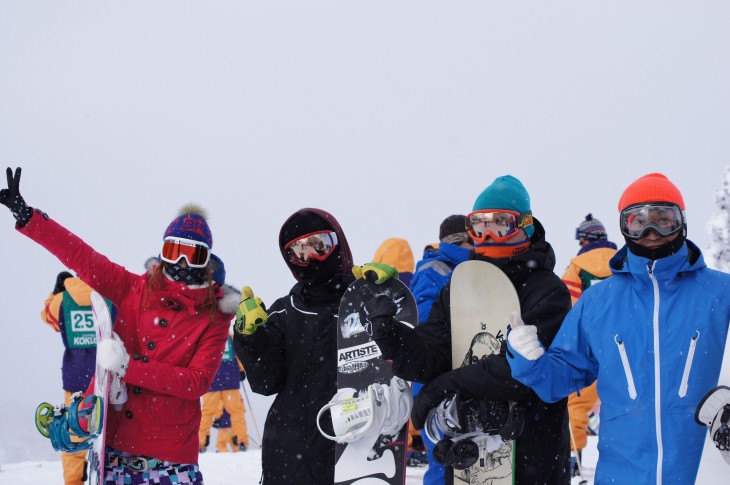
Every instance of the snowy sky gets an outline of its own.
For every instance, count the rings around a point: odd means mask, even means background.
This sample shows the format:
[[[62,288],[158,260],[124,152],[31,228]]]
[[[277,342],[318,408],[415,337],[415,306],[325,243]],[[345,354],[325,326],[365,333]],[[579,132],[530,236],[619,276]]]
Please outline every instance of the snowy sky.
[[[172,1],[107,3],[0,0],[0,166],[23,166],[21,190],[29,204],[41,208],[113,260],[141,273],[144,259],[158,253],[163,230],[183,204],[194,200],[208,208],[216,251],[226,262],[230,284],[250,284],[267,302],[285,294],[293,283],[277,249],[277,233],[284,218],[303,206],[321,207],[333,213],[343,225],[357,262],[368,262],[383,239],[404,236],[419,256],[424,245],[437,239],[439,221],[453,213],[469,211],[476,196],[497,176],[509,173],[521,178],[531,195],[534,215],[542,221],[557,254],[559,275],[578,249],[573,230],[589,211],[605,223],[612,239],[619,241],[616,204],[624,187],[649,171],[663,171],[680,187],[686,200],[690,237],[704,249],[708,243],[705,224],[715,210],[713,195],[730,160],[730,55],[729,4],[723,1],[509,2]],[[0,254],[6,256],[0,314],[6,337],[0,341],[0,388],[13,390],[0,397],[0,425],[32,431],[32,415],[37,402],[60,400],[60,340],[37,317],[62,265],[12,229],[13,218],[0,212]],[[0,435],[0,461],[13,456]]]

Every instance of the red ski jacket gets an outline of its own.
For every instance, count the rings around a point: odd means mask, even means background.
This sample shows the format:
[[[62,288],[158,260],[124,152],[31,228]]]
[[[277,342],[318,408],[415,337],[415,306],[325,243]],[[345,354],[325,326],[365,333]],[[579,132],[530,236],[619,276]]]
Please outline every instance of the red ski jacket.
[[[207,392],[220,363],[238,298],[224,298],[221,289],[216,284],[217,304],[212,312],[207,301],[208,288],[190,288],[183,284],[164,279],[162,287],[144,298],[149,275],[137,275],[112,262],[54,221],[36,213],[26,226],[18,230],[51,252],[65,265],[118,307],[118,316],[113,329],[123,341],[130,358],[129,367],[123,380],[127,384],[128,400],[120,412],[109,406],[106,436],[106,444],[118,450],[183,464],[198,463],[198,429],[201,416],[200,397]]]

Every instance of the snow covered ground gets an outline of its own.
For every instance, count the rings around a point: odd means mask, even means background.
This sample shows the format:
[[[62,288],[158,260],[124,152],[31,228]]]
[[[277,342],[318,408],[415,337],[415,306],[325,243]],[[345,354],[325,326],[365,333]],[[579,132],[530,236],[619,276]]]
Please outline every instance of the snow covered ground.
[[[257,484],[261,473],[260,460],[262,452],[258,449],[252,449],[244,453],[205,453],[200,455],[200,464],[207,485]],[[0,466],[0,485],[63,485],[61,461],[52,461],[23,462]],[[697,482],[698,485],[710,485],[720,483],[727,475],[730,468],[724,461],[718,451],[712,448],[708,438]],[[588,445],[584,452],[584,462],[583,473],[588,485],[592,485],[597,457],[596,445],[598,440],[594,437],[589,437]],[[408,467],[406,485],[420,485],[426,468],[416,468]],[[580,481],[576,476],[571,484],[578,485]]]

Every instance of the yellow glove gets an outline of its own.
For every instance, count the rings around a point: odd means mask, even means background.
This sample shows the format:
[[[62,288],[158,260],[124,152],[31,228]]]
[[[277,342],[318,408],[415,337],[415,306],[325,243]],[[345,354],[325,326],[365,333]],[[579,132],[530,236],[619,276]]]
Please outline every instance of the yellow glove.
[[[238,333],[246,335],[250,335],[254,333],[258,327],[262,326],[267,322],[268,316],[266,312],[265,307],[262,301],[259,297],[255,297],[250,287],[247,286],[242,289],[242,300],[237,309],[236,318],[234,325],[234,330]]]
[[[356,278],[363,278],[369,281],[373,281],[377,284],[381,284],[393,277],[398,278],[398,271],[395,267],[382,263],[372,262],[361,266],[353,266],[352,270],[353,274]],[[372,273],[369,276],[368,273]]]

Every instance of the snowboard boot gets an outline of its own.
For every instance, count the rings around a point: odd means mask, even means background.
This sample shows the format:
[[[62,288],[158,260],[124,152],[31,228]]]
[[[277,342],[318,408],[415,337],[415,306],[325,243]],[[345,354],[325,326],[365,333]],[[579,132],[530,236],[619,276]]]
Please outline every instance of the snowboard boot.
[[[407,466],[412,467],[417,467],[428,466],[428,461],[426,453],[422,451],[414,450],[410,452],[409,451],[407,461]]]
[[[199,448],[200,453],[205,453],[210,443],[210,435],[207,435],[203,444],[200,445],[200,450]]]
[[[230,439],[233,445],[234,451],[244,452],[248,449],[246,444],[242,442],[240,443],[239,444],[238,437],[239,436],[234,436]]]
[[[580,476],[580,469],[578,464],[579,460],[582,464],[582,450],[577,452],[577,458],[575,453],[571,453],[570,462],[571,477],[575,477]]]

